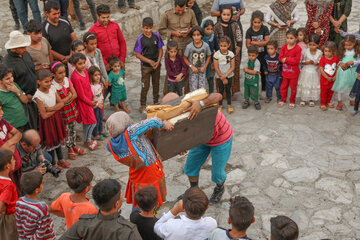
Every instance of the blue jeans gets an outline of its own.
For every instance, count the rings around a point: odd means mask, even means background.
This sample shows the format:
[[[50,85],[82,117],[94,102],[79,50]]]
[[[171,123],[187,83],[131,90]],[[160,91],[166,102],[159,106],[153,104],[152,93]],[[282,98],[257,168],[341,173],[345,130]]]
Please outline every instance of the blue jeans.
[[[95,117],[97,121],[97,123],[92,133],[92,134],[94,137],[99,135],[99,133],[103,131],[103,114],[102,109],[98,108],[94,108],[94,111]]]
[[[67,12],[69,5],[69,0],[54,0],[59,3],[60,7],[60,16],[66,19],[68,19],[68,15]]]
[[[15,9],[16,7],[18,17],[19,17],[24,30],[25,33],[26,31],[26,30],[25,26],[28,21],[28,19],[27,8],[24,0],[12,0],[14,1]],[[34,19],[41,23],[42,22],[41,17],[40,11],[38,5],[38,1],[36,0],[28,0],[28,2],[32,11],[32,12]]]
[[[266,77],[266,94],[267,98],[272,98],[273,87],[274,87],[276,91],[277,99],[281,99],[280,89],[281,83],[281,76],[276,74],[271,74],[269,73]]]
[[[226,180],[226,176],[225,167],[231,154],[232,144],[233,137],[231,139],[224,143],[220,145],[216,146],[211,146],[203,144],[190,150],[185,164],[184,171],[185,174],[190,177],[198,177],[200,170],[202,166],[211,152],[212,164],[212,181],[217,184],[221,184]]]
[[[84,138],[84,142],[90,142],[91,140],[91,136],[94,129],[96,125],[97,124],[83,124],[83,130]]]
[[[47,159],[53,166],[54,164],[55,166],[56,162],[55,160],[49,152],[44,151],[44,155],[45,159]]]
[[[125,8],[125,0],[118,0],[118,7],[121,8]],[[135,0],[128,0],[128,5],[134,5],[135,4]]]

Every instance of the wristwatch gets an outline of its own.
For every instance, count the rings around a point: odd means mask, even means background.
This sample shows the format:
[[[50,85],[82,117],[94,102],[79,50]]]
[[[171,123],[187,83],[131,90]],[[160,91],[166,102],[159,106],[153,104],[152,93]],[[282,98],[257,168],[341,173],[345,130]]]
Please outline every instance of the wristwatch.
[[[17,94],[16,92],[17,96],[19,96],[20,97],[22,93],[20,90]]]
[[[202,108],[206,107],[205,106],[204,102],[201,100],[199,102]]]
[[[187,67],[192,68],[192,64],[191,64]]]

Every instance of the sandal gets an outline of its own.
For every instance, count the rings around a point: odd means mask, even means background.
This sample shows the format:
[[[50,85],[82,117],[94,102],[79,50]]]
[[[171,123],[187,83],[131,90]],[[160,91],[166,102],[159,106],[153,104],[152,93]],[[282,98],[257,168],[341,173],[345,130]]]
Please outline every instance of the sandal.
[[[266,103],[270,103],[272,100],[272,98],[267,98],[263,101]]]
[[[355,116],[358,112],[359,111],[353,110],[351,112],[352,117],[353,116]]]
[[[235,111],[234,110],[232,107],[228,106],[228,113],[231,114]]]
[[[72,160],[76,160],[77,158],[77,156],[75,152],[71,147],[68,151],[68,159]]]
[[[289,105],[289,109],[294,109],[295,108],[295,104],[294,103],[290,103]]]
[[[94,151],[98,149],[99,146],[98,145],[96,141],[89,141],[91,142],[84,143],[84,146],[90,150],[90,151]]]
[[[64,168],[70,168],[71,166],[71,164],[63,159],[59,160],[58,161],[58,165]]]
[[[125,8],[121,8],[120,11],[123,15],[124,14],[127,12],[127,9]]]
[[[321,110],[326,111],[327,109],[326,105],[321,105],[320,108]]]
[[[132,8],[138,10],[140,9],[140,6],[133,4],[135,5],[129,5],[129,8]]]
[[[306,103],[305,101],[301,101],[299,105],[302,107],[305,107]]]
[[[94,137],[91,138],[94,140],[102,141],[103,139],[102,140],[103,136],[104,135],[98,135]]]
[[[316,104],[312,101],[309,102],[309,107],[314,107],[315,105]]]
[[[79,155],[84,155],[85,153],[84,149],[81,148],[77,146],[76,146],[74,147],[73,148],[74,152]]]
[[[63,170],[65,169],[58,164],[54,164],[56,165],[53,165],[53,167],[60,169],[61,172],[65,171]]]
[[[221,106],[219,106],[218,109],[221,113],[223,109],[223,107]]]
[[[343,110],[343,108],[341,104],[338,104],[336,108],[336,110],[340,110],[339,111]]]
[[[285,104],[285,102],[281,101],[279,101],[278,104],[279,107],[283,107]]]
[[[327,107],[330,108],[334,108],[334,104],[330,102],[330,103],[327,104]]]
[[[350,100],[349,103],[351,106],[354,106],[355,102],[354,100]]]
[[[82,140],[82,138],[78,135],[76,135],[76,142],[81,142]]]

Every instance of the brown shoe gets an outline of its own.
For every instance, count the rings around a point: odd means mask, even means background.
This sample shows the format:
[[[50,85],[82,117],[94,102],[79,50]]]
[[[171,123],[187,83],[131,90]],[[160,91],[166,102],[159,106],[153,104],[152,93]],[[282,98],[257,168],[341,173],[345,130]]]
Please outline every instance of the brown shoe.
[[[132,8],[138,10],[140,9],[140,6],[136,5],[129,5],[129,8]]]
[[[123,14],[125,14],[127,11],[127,9],[125,8],[120,8],[120,12]]]

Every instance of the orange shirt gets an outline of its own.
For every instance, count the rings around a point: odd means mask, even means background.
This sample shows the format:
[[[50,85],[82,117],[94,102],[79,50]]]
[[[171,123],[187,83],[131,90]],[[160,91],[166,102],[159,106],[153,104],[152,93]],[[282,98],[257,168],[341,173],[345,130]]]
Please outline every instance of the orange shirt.
[[[56,211],[60,211],[64,212],[67,229],[68,229],[76,222],[77,222],[81,215],[86,214],[94,214],[98,213],[98,211],[96,207],[89,201],[88,202],[74,203],[70,198],[71,193],[63,193],[60,197],[51,204],[51,208]]]

